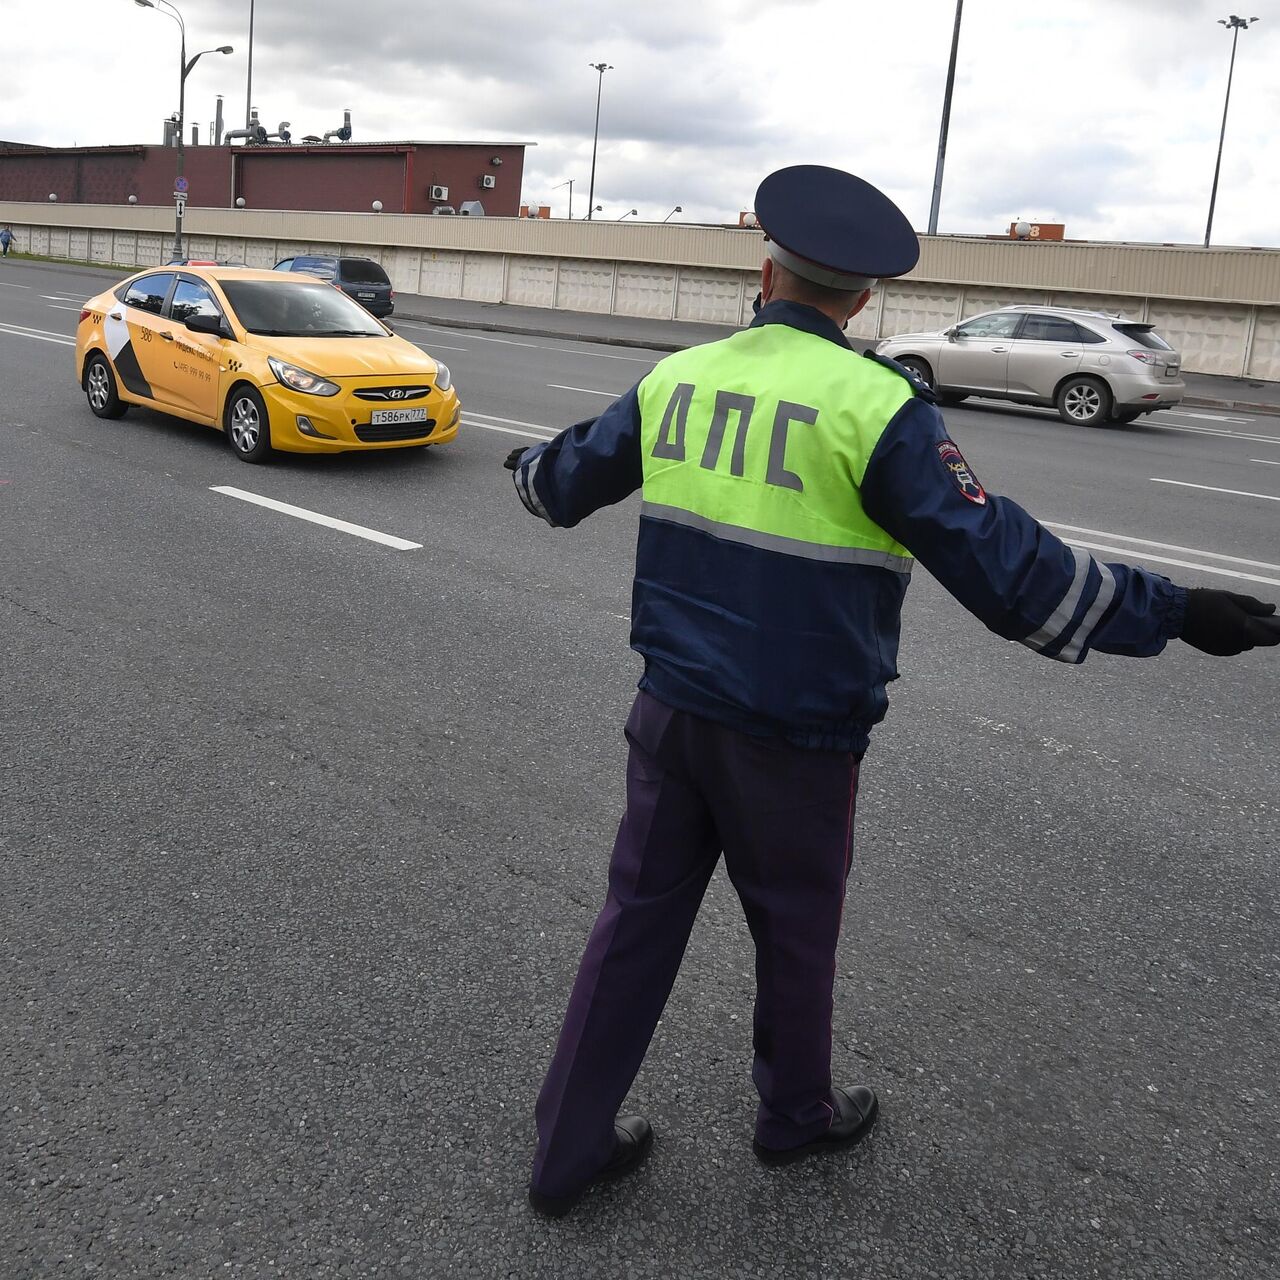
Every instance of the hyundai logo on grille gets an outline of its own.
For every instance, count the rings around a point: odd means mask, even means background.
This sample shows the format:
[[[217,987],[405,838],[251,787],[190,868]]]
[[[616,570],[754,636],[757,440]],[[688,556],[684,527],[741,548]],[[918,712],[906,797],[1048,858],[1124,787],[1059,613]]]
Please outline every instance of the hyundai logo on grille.
[[[384,401],[397,401],[417,399],[428,395],[432,389],[429,385],[416,386],[373,388],[366,388],[355,391],[355,396],[363,400]]]

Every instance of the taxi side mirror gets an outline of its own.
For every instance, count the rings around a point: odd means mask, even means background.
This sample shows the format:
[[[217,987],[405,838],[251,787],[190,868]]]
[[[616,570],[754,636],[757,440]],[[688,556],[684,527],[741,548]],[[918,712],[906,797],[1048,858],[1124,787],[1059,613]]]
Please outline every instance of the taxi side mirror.
[[[224,322],[220,316],[195,314],[187,318],[184,326],[191,331],[221,338],[226,338],[230,337]]]

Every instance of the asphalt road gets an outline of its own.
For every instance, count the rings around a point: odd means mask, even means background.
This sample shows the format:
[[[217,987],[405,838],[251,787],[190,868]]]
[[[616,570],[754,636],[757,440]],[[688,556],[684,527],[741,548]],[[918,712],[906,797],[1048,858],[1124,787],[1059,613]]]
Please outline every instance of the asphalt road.
[[[524,513],[499,462],[510,446],[593,414],[653,364],[645,351],[400,326],[452,366],[466,407],[459,441],[439,450],[239,464],[217,433],[135,410],[117,423],[95,420],[70,376],[76,311],[109,277],[74,267],[0,264],[0,609],[7,653],[0,681],[0,1073],[0,1276],[201,1277],[1243,1277],[1275,1275],[1280,1242],[1277,949],[1280,665],[1274,652],[1216,661],[1178,644],[1148,663],[1100,655],[1069,669],[991,636],[919,570],[906,604],[901,680],[864,766],[855,857],[837,980],[836,1076],[881,1092],[879,1133],[853,1156],[766,1171],[751,1156],[750,942],[731,889],[717,877],[631,1104],[652,1118],[659,1140],[646,1168],[550,1225],[525,1207],[533,1104],[585,935],[603,894],[607,854],[622,802],[623,722],[639,669],[626,643],[635,500],[570,531],[548,531]],[[1080,540],[1184,581],[1280,597],[1280,421],[1195,411],[1131,429],[1082,431],[1043,413],[965,406],[946,415],[980,478]],[[212,491],[229,485],[423,544],[399,551]]]

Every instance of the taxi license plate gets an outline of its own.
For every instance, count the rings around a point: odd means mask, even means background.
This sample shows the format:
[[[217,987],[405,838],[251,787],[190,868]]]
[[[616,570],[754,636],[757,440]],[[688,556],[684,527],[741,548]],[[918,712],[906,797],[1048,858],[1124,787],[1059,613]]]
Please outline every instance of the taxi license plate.
[[[375,425],[425,422],[427,415],[425,408],[413,408],[411,409],[389,409],[373,410],[371,417],[371,424]]]

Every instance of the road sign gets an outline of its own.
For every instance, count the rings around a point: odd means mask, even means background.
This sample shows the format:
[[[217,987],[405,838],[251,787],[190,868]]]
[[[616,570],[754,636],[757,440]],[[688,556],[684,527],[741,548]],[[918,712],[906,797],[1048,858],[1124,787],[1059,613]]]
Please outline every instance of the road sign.
[[[177,192],[187,192],[189,186],[188,179],[183,176],[178,176],[175,181],[175,187]]]

